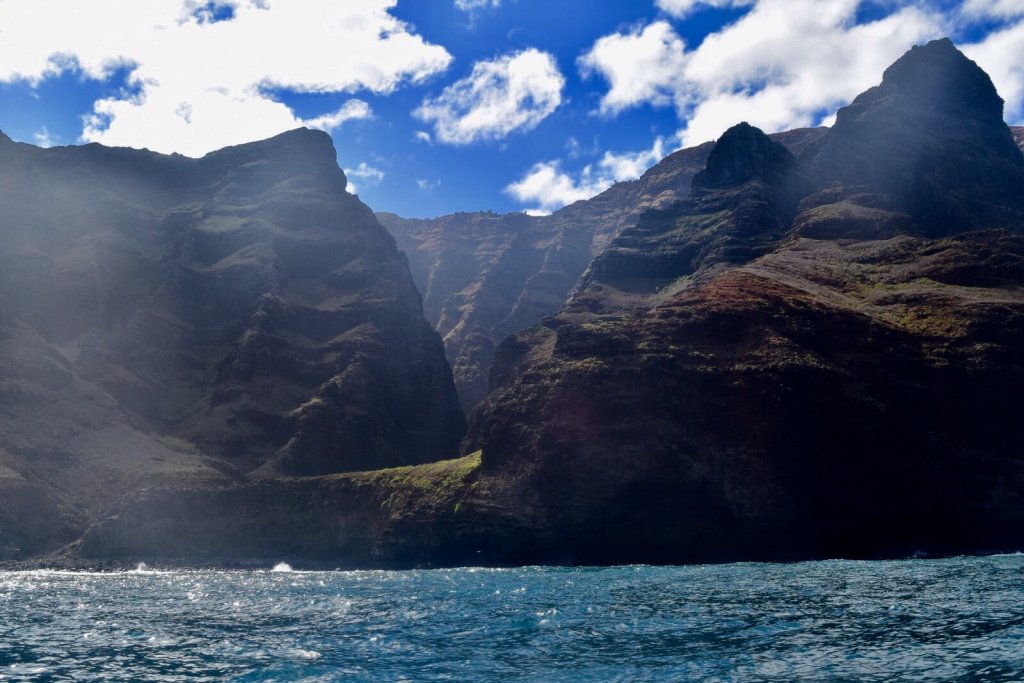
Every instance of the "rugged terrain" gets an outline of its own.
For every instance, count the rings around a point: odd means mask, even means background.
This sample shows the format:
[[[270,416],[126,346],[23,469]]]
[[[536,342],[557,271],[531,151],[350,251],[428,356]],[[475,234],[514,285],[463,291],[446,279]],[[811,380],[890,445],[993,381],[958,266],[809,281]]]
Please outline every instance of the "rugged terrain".
[[[505,341],[497,351],[493,390],[473,422],[466,448],[482,448],[484,472],[528,481],[537,503],[563,530],[555,545],[578,561],[673,561],[723,558],[861,556],[937,552],[1024,544],[1024,432],[1018,423],[1024,375],[1024,160],[1002,118],[1002,103],[986,75],[945,40],[912,50],[887,70],[882,83],[839,112],[837,122],[802,163],[755,129],[739,124],[718,141],[688,200],[642,217],[637,226],[623,231],[592,264],[579,291],[560,314]]]
[[[490,393],[475,414],[459,460],[379,471],[266,481],[217,491],[144,490],[124,500],[116,515],[95,525],[65,556],[72,562],[136,559],[216,562],[281,558],[341,566],[414,566],[461,564],[654,562],[892,556],[1024,547],[1024,434],[1019,419],[1024,377],[1024,159],[1002,117],[1002,103],[986,75],[945,40],[912,50],[886,72],[882,82],[839,113],[836,125],[796,154],[746,123],[735,126],[712,147],[685,198],[644,214],[609,238],[561,312],[507,338],[496,350]],[[466,224],[496,218],[467,216]]]
[[[646,210],[663,207],[688,195],[693,176],[703,168],[713,143],[707,143],[672,153],[634,181],[618,183],[590,200],[576,202],[547,216],[534,217],[523,214],[461,213],[433,219],[404,219],[390,213],[377,213],[379,219],[395,236],[400,249],[408,256],[413,277],[424,299],[424,314],[443,338],[464,410],[468,415],[487,393],[489,371],[497,345],[506,337],[558,312],[590,263],[623,228],[631,227]],[[771,136],[799,155],[824,133],[824,128],[795,130]]]
[[[263,477],[320,474],[429,462],[456,454],[465,426],[440,339],[427,324],[404,258],[367,207],[348,193],[329,135],[300,129],[266,141],[222,150],[198,159],[97,146],[39,149],[0,137],[0,483],[0,558],[30,555],[74,540],[125,494],[145,487],[221,487]]]

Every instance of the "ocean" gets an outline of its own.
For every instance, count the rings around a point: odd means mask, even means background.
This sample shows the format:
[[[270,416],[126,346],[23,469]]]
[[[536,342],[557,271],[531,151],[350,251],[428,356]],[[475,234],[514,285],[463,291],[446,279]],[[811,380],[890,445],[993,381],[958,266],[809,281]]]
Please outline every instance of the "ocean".
[[[1024,555],[897,561],[831,561],[785,564],[742,564],[663,567],[456,569],[412,571],[295,572],[284,565],[262,571],[137,571],[110,573],[44,571],[0,572],[0,681],[796,681],[888,681],[893,680],[1024,681]]]

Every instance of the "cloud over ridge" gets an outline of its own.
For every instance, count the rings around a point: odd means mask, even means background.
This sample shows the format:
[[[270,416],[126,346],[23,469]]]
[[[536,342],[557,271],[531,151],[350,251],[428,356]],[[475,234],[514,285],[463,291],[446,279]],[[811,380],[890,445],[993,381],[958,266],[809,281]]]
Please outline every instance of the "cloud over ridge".
[[[443,47],[430,44],[389,13],[396,0],[297,0],[285,1],[247,0],[221,1],[212,8],[178,0],[96,0],[70,3],[62,0],[3,0],[0,4],[0,81],[37,83],[70,68],[101,81],[119,67],[130,69],[129,81],[137,91],[133,96],[111,97],[97,101],[85,125],[82,139],[112,145],[142,147],[197,156],[226,145],[262,138],[305,124],[292,110],[266,93],[271,89],[324,93],[357,92],[389,93],[405,82],[417,82],[446,69],[452,57]],[[340,110],[312,118],[312,124],[330,128],[349,120],[368,117],[368,109],[349,103]]]

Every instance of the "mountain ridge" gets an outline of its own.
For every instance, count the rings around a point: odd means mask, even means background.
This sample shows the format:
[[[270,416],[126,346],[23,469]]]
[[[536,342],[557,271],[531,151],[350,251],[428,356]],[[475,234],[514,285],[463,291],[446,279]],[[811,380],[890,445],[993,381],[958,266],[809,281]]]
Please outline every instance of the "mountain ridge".
[[[849,149],[890,149],[890,131],[904,120],[905,110],[884,110],[857,140],[837,124],[791,174],[768,136],[742,124],[729,130],[715,147],[728,157],[689,197],[621,232],[590,268],[583,284],[560,313],[504,341],[497,351],[490,395],[474,415],[464,449],[483,451],[482,470],[532,491],[534,508],[552,526],[551,551],[570,555],[575,562],[661,562],[844,556],[871,557],[983,547],[1019,547],[1024,510],[1024,438],[1011,409],[1024,386],[1024,299],[1020,298],[1024,240],[1018,210],[1024,196],[1013,191],[1024,178],[1014,149],[1013,177],[985,190],[996,211],[970,212],[975,200],[952,190],[939,226],[914,192],[930,197],[952,176],[940,172],[958,161],[959,146],[945,144],[947,132],[922,126],[896,146],[906,156],[948,149],[930,165],[908,167],[884,154],[861,156]],[[998,176],[1008,135],[987,131],[964,106],[965,123],[949,128],[977,142],[971,179]],[[949,46],[942,42],[919,48],[889,70],[928,55],[946,61]],[[876,179],[910,167],[909,183],[886,186]],[[977,80],[980,69],[957,52],[955,66]],[[792,182],[804,185],[794,212],[786,216]],[[872,100],[869,91],[838,116],[840,122]],[[979,119],[1007,133],[1000,116]],[[1002,219],[1001,230],[988,229],[990,215]],[[586,540],[601,533],[600,548]]]
[[[464,410],[468,415],[486,393],[488,373],[495,347],[505,337],[557,312],[592,261],[619,230],[634,223],[644,211],[665,206],[688,195],[692,178],[702,168],[714,142],[671,153],[636,180],[617,183],[591,199],[578,201],[544,217],[469,211],[433,219],[406,219],[382,211],[376,215],[391,230],[408,260],[418,287],[423,295],[426,315],[444,340]],[[774,135],[800,155],[824,129],[800,129]]]
[[[48,518],[45,547],[73,540],[122,496],[144,487],[219,487],[253,479],[424,463],[455,453],[465,425],[440,340],[423,319],[419,297],[394,240],[347,187],[330,137],[321,131],[297,130],[260,142],[227,148],[198,159],[96,145],[45,149],[5,141],[0,148],[0,343],[4,344],[0,415],[0,481],[23,506],[0,508],[3,544],[0,555],[36,552],[41,547],[18,528],[30,528],[31,506],[43,510],[34,520]]]
[[[897,98],[867,99],[860,139],[842,130],[811,133],[798,153],[743,123],[731,129],[704,155],[690,192],[616,229],[555,314],[517,331],[497,345],[488,395],[474,413],[458,459],[364,471],[286,477],[290,463],[271,456],[246,468],[212,467],[229,459],[161,455],[181,476],[160,475],[153,485],[128,487],[94,511],[85,534],[42,562],[72,566],[132,562],[200,564],[291,562],[294,566],[401,567],[460,565],[661,563],[904,556],[1020,549],[1024,544],[1024,435],[1018,416],[1024,375],[1024,245],[1015,161],[1006,166],[1005,124],[977,114],[976,102],[952,107],[960,125],[914,128],[893,145],[889,139],[908,119]],[[23,381],[0,386],[0,410],[48,390],[71,413],[92,395],[116,417],[117,400],[80,383],[73,363],[47,339],[61,332],[22,322],[11,288],[0,287],[0,361],[13,364]],[[296,336],[279,334],[283,325],[307,338],[323,333],[323,319],[293,298],[324,292],[283,287],[238,323],[247,341],[223,367],[227,404],[253,389],[245,373],[283,359],[308,370],[280,348],[295,348]],[[534,259],[522,279],[505,280],[506,269],[487,273],[505,304],[526,292],[522,283],[539,274],[550,302],[599,231],[584,224],[571,225],[549,242],[529,231]],[[408,297],[412,276],[391,246],[381,269],[329,269],[314,279],[365,287],[367,270],[397,277],[369,287],[385,310],[420,311],[419,297]],[[463,258],[475,264],[515,260],[496,216],[462,216]],[[980,204],[954,187],[942,197],[949,209],[936,223],[921,206],[958,173],[950,161],[966,141],[975,147],[966,181],[990,178],[1004,167],[1014,176],[982,189]],[[60,500],[32,519],[28,496],[11,496],[0,520],[34,520],[37,556],[70,532],[60,526]],[[913,61],[933,54],[978,84],[977,66],[940,42],[920,49]],[[0,484],[21,492],[16,477],[33,476],[23,450],[3,453]],[[283,455],[306,457],[334,436],[313,427]],[[317,397],[297,413],[338,425],[318,402],[339,401],[344,392]],[[452,331],[486,296],[462,299]],[[350,327],[338,342],[372,352]],[[0,421],[6,449],[19,421]],[[604,226],[615,226],[624,209],[613,202]],[[446,310],[429,289],[422,310]],[[353,396],[352,409],[373,404],[371,393]],[[907,183],[879,183],[892,172],[906,174]],[[478,254],[471,230],[491,239]],[[180,252],[193,260],[208,252],[193,246]],[[582,203],[570,215],[596,211],[599,204]],[[35,460],[56,469],[60,453]],[[336,368],[352,366],[355,355],[337,358]],[[395,288],[407,293],[394,302],[383,295]],[[318,300],[335,314],[337,296]],[[48,432],[34,423],[30,435],[41,440]],[[920,151],[929,165],[906,163]],[[234,198],[245,187],[223,187]]]

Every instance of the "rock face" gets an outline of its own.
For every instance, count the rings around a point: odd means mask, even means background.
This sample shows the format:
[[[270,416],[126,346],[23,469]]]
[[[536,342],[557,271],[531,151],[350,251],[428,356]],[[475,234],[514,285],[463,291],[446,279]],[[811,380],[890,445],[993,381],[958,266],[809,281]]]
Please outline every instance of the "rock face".
[[[444,340],[464,410],[468,413],[487,395],[488,375],[496,346],[506,337],[558,312],[590,263],[623,228],[634,225],[645,210],[661,208],[687,196],[693,176],[702,169],[713,146],[712,142],[672,153],[635,181],[618,183],[590,200],[577,202],[545,217],[531,217],[523,214],[463,213],[428,220],[403,218],[383,212],[377,217],[394,234],[400,248],[407,254],[416,285],[424,296],[424,313]],[[802,129],[771,136],[799,155],[819,138],[825,129]]]
[[[1019,548],[1024,544],[1024,432],[1019,419],[1024,380],[1024,228],[1018,218],[1024,195],[1005,190],[1021,183],[1020,158],[1006,148],[1000,101],[978,67],[941,41],[916,50],[889,69],[881,86],[840,114],[839,121],[871,122],[855,134],[839,128],[795,154],[748,125],[739,124],[707,151],[686,198],[642,216],[610,238],[561,312],[503,341],[496,350],[490,393],[473,417],[461,460],[376,472],[261,482],[211,493],[140,492],[85,535],[76,551],[79,558],[176,558],[197,552],[206,560],[289,557],[348,567],[463,564],[666,562],[888,556]],[[425,249],[485,262],[472,244],[503,244],[494,216],[463,216],[456,236],[489,229],[494,241],[445,241]],[[913,88],[926,81],[939,63],[953,88],[932,96],[973,101],[920,108]],[[950,121],[893,142],[890,131],[938,111]],[[978,168],[956,170],[940,150],[959,155],[968,147]],[[937,218],[922,197],[940,198],[945,209]],[[419,224],[424,245],[443,236]],[[960,177],[971,192],[942,185]],[[996,187],[967,182],[999,176]],[[929,158],[925,167],[906,158]]]
[[[1016,225],[1024,222],[1021,196],[1024,191],[1021,154],[1009,129],[1003,124],[1003,101],[981,68],[965,68],[963,56],[947,38],[912,50],[885,71],[882,83],[860,95],[851,105],[842,109],[817,158],[817,167],[845,184],[862,184],[874,191],[884,191],[898,209],[911,215],[929,236],[942,236],[966,229]]]
[[[561,313],[507,340],[496,350],[492,392],[474,417],[465,448],[483,448],[483,472],[510,483],[506,501],[526,498],[544,525],[548,553],[579,563],[886,555],[1024,545],[1024,433],[1019,418],[1024,381],[1024,161],[1002,119],[1002,103],[984,72],[943,40],[915,49],[887,70],[882,83],[850,104],[802,164],[758,131],[741,123],[721,137],[687,199],[627,227],[592,264],[580,289]]]
[[[123,494],[147,486],[220,486],[250,478],[331,473],[434,461],[455,454],[465,426],[440,339],[427,323],[404,258],[368,208],[348,193],[328,135],[300,129],[266,141],[225,149],[197,159],[97,146],[39,149],[0,138],[0,486],[6,492],[0,505],[0,557],[30,554],[72,540]]]

